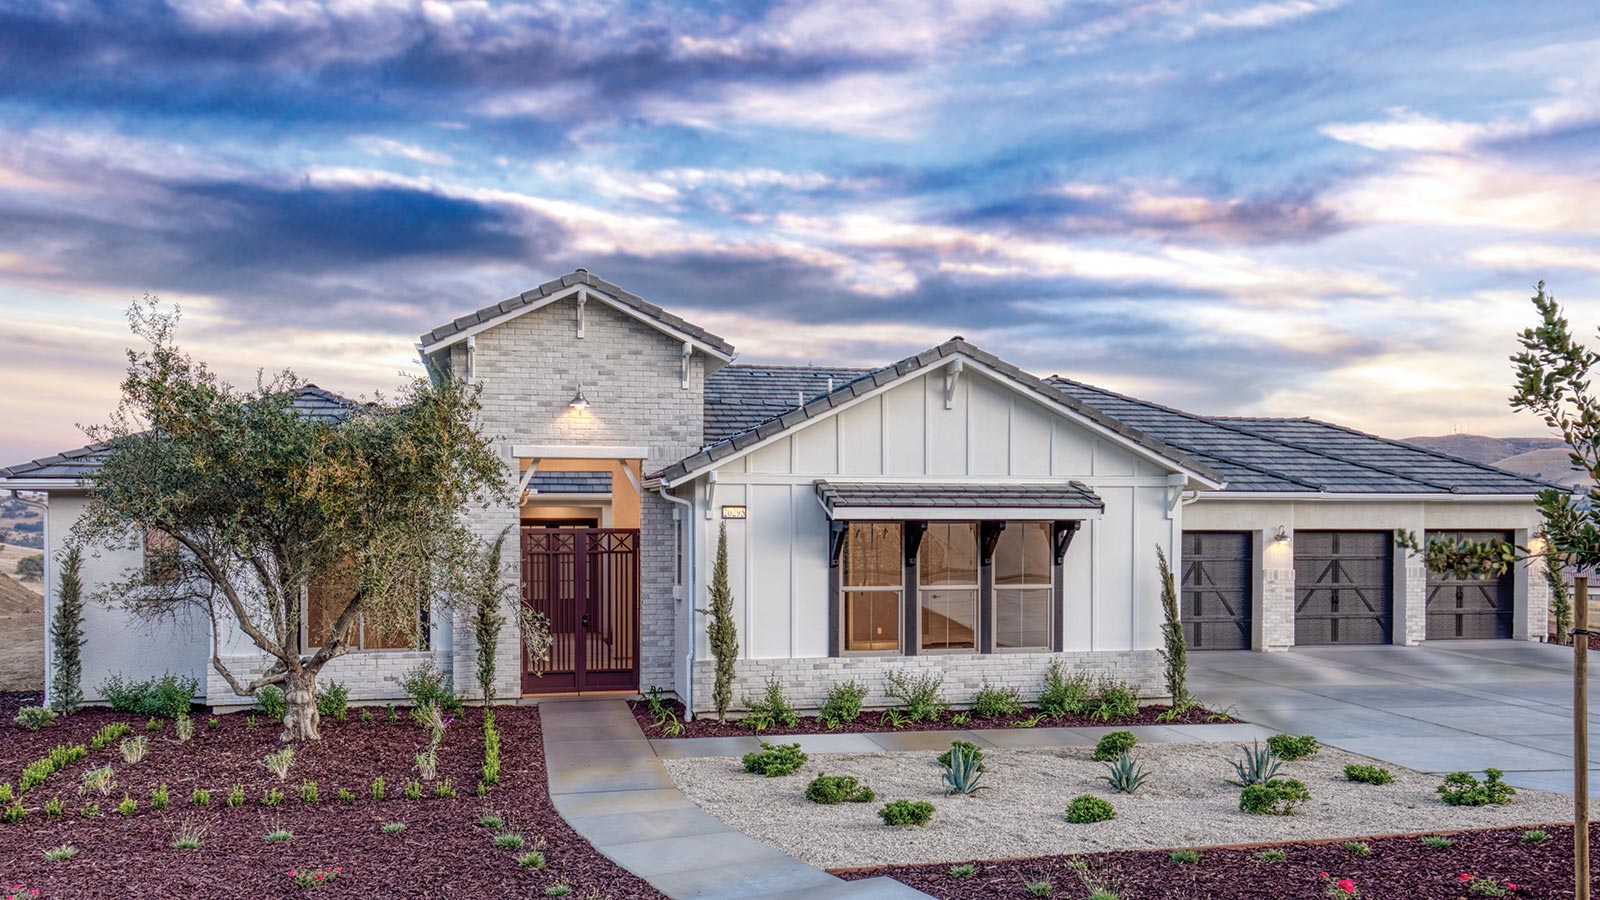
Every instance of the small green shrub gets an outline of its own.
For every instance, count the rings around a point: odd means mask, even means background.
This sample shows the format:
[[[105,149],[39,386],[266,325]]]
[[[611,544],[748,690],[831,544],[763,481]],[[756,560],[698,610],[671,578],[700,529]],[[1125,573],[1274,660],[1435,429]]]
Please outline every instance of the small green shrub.
[[[1105,762],[1111,761],[1132,750],[1138,744],[1135,737],[1130,731],[1115,731],[1106,734],[1099,740],[1092,756],[1096,761]]]
[[[495,835],[492,841],[494,847],[501,849],[515,849],[520,850],[525,844],[525,840],[521,835],[514,832],[505,832]]]
[[[948,707],[942,693],[943,673],[929,672],[913,677],[902,671],[891,671],[888,676],[889,686],[887,693],[890,698],[900,701],[904,714],[913,722],[938,720]]]
[[[938,756],[938,763],[942,766],[948,768],[955,753],[960,752],[973,755],[981,768],[983,768],[983,750],[974,743],[962,740],[957,740],[952,743],[951,749],[945,751]]]
[[[268,844],[274,844],[287,842],[293,839],[293,835],[292,831],[281,826],[274,826],[268,830],[264,836],[264,842]]]
[[[1105,779],[1109,787],[1118,792],[1132,794],[1147,780],[1149,772],[1129,754],[1125,752],[1112,761],[1105,763],[1108,773]]]
[[[1420,844],[1431,849],[1447,849],[1455,845],[1455,841],[1448,837],[1437,835],[1431,835],[1420,838]]]
[[[1245,755],[1244,760],[1232,762],[1240,785],[1248,786],[1266,783],[1274,779],[1282,763],[1270,747],[1264,749],[1255,741],[1251,749],[1241,748]]]
[[[208,718],[207,729],[214,731],[220,729],[220,721],[215,715]]]
[[[263,795],[261,802],[262,806],[273,807],[281,805],[285,799],[285,794],[281,789],[274,787],[266,790]]]
[[[420,665],[410,673],[401,684],[409,697],[414,708],[433,706],[457,714],[462,707],[462,701],[456,697],[452,689],[447,683],[447,675],[429,660]]]
[[[952,866],[949,871],[950,878],[970,878],[975,876],[978,870],[976,865],[970,863]]]
[[[123,799],[117,806],[117,811],[121,816],[126,817],[133,815],[137,809],[137,801],[133,800],[126,792]]]
[[[547,865],[547,861],[543,853],[537,850],[533,850],[519,855],[516,859],[518,866],[522,868],[543,869]]]
[[[371,783],[369,792],[372,799],[376,801],[381,801],[385,799],[386,795],[386,784],[382,775],[374,777]]]
[[[156,788],[152,790],[150,802],[151,809],[160,810],[166,809],[169,804],[170,799],[170,795],[168,787],[165,783],[161,783]]]
[[[27,814],[27,810],[23,805],[20,798],[17,798],[0,813],[0,822],[7,824],[18,824],[25,820]]]
[[[489,830],[497,830],[504,827],[504,817],[498,813],[490,811],[481,815],[478,820],[478,824],[482,827]]]
[[[202,846],[207,830],[204,826],[197,823],[187,818],[179,827],[174,836],[172,844],[173,849],[191,850],[198,849]]]
[[[109,765],[86,769],[82,774],[78,792],[81,796],[93,791],[104,797],[109,796],[116,784],[113,767]]]
[[[64,807],[59,797],[53,797],[44,805],[44,811],[48,819],[60,819],[64,814]]]
[[[286,698],[282,689],[275,685],[266,685],[257,690],[254,697],[254,711],[263,718],[274,723],[282,722],[286,712]]]
[[[360,721],[364,723],[368,723],[372,722],[374,717],[370,708],[363,708],[360,715]]]
[[[501,741],[493,710],[486,710],[483,721],[484,743],[484,760],[481,771],[482,783],[490,785],[498,783],[501,764]]]
[[[47,849],[42,852],[43,858],[48,862],[52,863],[65,861],[70,859],[77,855],[78,851],[75,846],[68,844],[64,844],[59,846]]]
[[[1522,836],[1522,841],[1530,843],[1541,843],[1548,840],[1549,836],[1547,832],[1541,829],[1533,829],[1524,832]]]
[[[1045,684],[1037,702],[1038,709],[1046,715],[1055,718],[1071,715],[1086,715],[1092,707],[1093,697],[1088,676],[1080,673],[1068,677],[1058,662],[1052,663],[1046,677]]]
[[[116,742],[131,731],[131,726],[125,722],[118,721],[106,724],[99,729],[89,742],[88,749],[92,751],[97,751]]]
[[[1178,864],[1187,864],[1191,865],[1200,863],[1200,853],[1192,849],[1180,849],[1172,851],[1169,855],[1169,861]]]
[[[739,722],[759,732],[780,724],[790,728],[798,727],[799,721],[799,713],[786,698],[781,682],[774,678],[767,681],[762,699],[743,698],[748,712]]]
[[[415,779],[407,779],[403,787],[403,797],[407,800],[416,801],[422,798],[422,790],[421,783]]]
[[[1283,816],[1292,815],[1296,805],[1310,799],[1309,791],[1300,780],[1286,778],[1276,778],[1270,781],[1245,786],[1241,793],[1239,808],[1246,813],[1258,815],[1266,814]]]
[[[231,788],[225,803],[227,807],[234,808],[242,806],[245,802],[245,798],[243,786],[239,784],[234,784]]]
[[[1096,717],[1104,721],[1136,716],[1139,710],[1137,689],[1127,683],[1116,679],[1102,678],[1097,686],[1096,707],[1093,712]]]
[[[572,888],[563,882],[548,886],[544,891],[544,895],[548,897],[559,897],[568,895],[572,892]]]
[[[981,751],[974,747],[966,748],[953,746],[947,753],[948,761],[944,766],[945,795],[971,795],[984,788],[980,783],[984,768],[981,758]]]
[[[406,826],[404,822],[390,822],[383,824],[380,828],[381,834],[394,834],[404,830]]]
[[[975,696],[972,709],[980,718],[1002,718],[1020,715],[1023,711],[1024,705],[1019,692],[1016,688],[1004,688],[992,686],[985,682]]]
[[[1371,848],[1366,842],[1358,841],[1343,842],[1342,846],[1345,850],[1355,856],[1364,858],[1371,856]]]
[[[1067,821],[1074,824],[1085,824],[1108,820],[1115,817],[1115,812],[1111,803],[1101,798],[1091,795],[1080,795],[1070,803],[1065,815]]]
[[[1053,892],[1053,882],[1047,878],[1024,882],[1024,888],[1028,895],[1034,897],[1049,897]]]
[[[1446,804],[1454,806],[1478,806],[1509,803],[1512,796],[1516,793],[1515,789],[1501,780],[1504,773],[1496,768],[1485,769],[1485,780],[1481,783],[1468,772],[1454,772],[1444,777],[1444,783],[1436,788]]]
[[[456,793],[449,777],[445,777],[434,783],[434,797],[442,799],[450,799],[455,797]]]
[[[811,781],[806,788],[805,795],[807,799],[820,804],[831,805],[843,802],[872,802],[875,798],[875,793],[870,787],[860,784],[856,778],[849,776],[829,776],[822,774]]]
[[[311,804],[315,804],[319,802],[319,794],[317,782],[312,780],[303,780],[301,787],[301,799],[303,803]]]
[[[96,818],[100,816],[101,812],[98,803],[92,802],[87,802],[79,809],[79,814],[81,818]]]
[[[197,807],[208,807],[211,801],[210,791],[199,788],[194,788],[191,793],[191,805]]]
[[[1268,746],[1277,756],[1286,761],[1293,761],[1313,755],[1320,749],[1320,745],[1316,738],[1310,735],[1292,736],[1285,734],[1276,734],[1267,739]]]
[[[1347,780],[1374,785],[1382,785],[1391,783],[1394,779],[1390,771],[1382,767],[1354,764],[1344,766],[1344,773]]]
[[[344,722],[347,716],[349,691],[346,686],[339,682],[329,682],[322,687],[317,697],[316,704],[318,713],[321,718]]]
[[[174,730],[175,736],[180,743],[187,742],[193,738],[194,732],[194,728],[193,721],[187,713],[181,713],[174,719]]]
[[[30,731],[37,731],[53,722],[57,714],[53,711],[47,708],[39,706],[22,706],[16,716],[15,722]]]
[[[356,793],[346,788],[341,787],[337,791],[336,796],[339,802],[349,805],[355,803],[357,799]]]
[[[247,730],[254,730],[257,726],[257,717],[253,714],[246,716],[246,726]]]
[[[1257,854],[1257,860],[1263,862],[1268,862],[1273,863],[1286,861],[1287,857],[1286,852],[1280,849],[1268,849]]]
[[[934,804],[924,801],[912,801],[903,799],[890,802],[877,812],[886,826],[925,826],[931,819],[935,811]]]
[[[139,682],[126,682],[119,676],[113,676],[101,685],[101,693],[113,710],[147,716],[176,717],[177,714],[190,712],[192,699],[199,689],[199,681],[191,677],[179,677],[168,674],[160,678]]]
[[[798,770],[808,758],[797,743],[778,745],[761,742],[761,751],[746,754],[742,759],[744,770],[749,773],[773,777],[788,775]]]
[[[158,732],[164,729],[164,722],[160,719],[156,717],[152,717],[147,720],[146,727],[146,732]]]
[[[863,702],[868,695],[868,688],[858,680],[851,680],[836,684],[829,690],[819,711],[818,718],[832,729],[844,724],[855,722],[861,714]]]
[[[295,750],[293,746],[287,746],[264,757],[261,763],[267,770],[281,781],[285,780],[293,764],[295,757]]]
[[[137,764],[145,758],[148,750],[148,738],[143,735],[127,738],[122,741],[119,746],[121,755],[125,762],[129,764]]]

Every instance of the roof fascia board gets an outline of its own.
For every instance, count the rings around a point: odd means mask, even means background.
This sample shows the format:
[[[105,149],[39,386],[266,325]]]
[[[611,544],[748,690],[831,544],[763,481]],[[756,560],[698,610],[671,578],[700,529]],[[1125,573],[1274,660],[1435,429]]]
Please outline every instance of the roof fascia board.
[[[839,507],[828,511],[830,517],[842,521],[871,519],[949,521],[1006,520],[1048,521],[1097,520],[1103,518],[1103,510],[1070,508],[1060,509],[1046,509],[1031,507],[938,507],[891,506],[887,507]]]
[[[1373,502],[1435,502],[1458,503],[1514,503],[1525,504],[1537,502],[1538,494],[1467,494],[1445,493],[1386,493],[1312,492],[1207,491],[1197,497],[1197,502],[1226,501],[1252,501]]]
[[[89,483],[81,479],[0,478],[0,489],[28,491],[83,490],[89,487]]]

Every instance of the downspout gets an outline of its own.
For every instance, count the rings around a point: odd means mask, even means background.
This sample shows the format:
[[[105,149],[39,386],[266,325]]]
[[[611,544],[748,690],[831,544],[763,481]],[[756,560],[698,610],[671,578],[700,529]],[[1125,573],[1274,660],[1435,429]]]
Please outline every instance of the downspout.
[[[685,695],[683,699],[686,721],[693,721],[693,665],[697,640],[694,616],[696,606],[694,600],[695,587],[697,583],[695,541],[696,524],[693,519],[694,503],[670,493],[664,484],[658,489],[658,494],[664,499],[682,508],[683,516],[684,544],[682,550],[686,555],[682,601],[686,604],[685,615],[688,621],[687,646],[684,656],[685,672]]]
[[[12,497],[25,505],[31,506],[39,510],[43,519],[43,552],[44,558],[43,575],[44,591],[43,604],[46,651],[44,662],[44,683],[42,693],[42,705],[49,707],[51,702],[50,691],[52,682],[54,649],[51,639],[55,605],[52,601],[53,594],[54,572],[51,555],[49,508],[47,502],[24,498],[19,491],[11,490]]]

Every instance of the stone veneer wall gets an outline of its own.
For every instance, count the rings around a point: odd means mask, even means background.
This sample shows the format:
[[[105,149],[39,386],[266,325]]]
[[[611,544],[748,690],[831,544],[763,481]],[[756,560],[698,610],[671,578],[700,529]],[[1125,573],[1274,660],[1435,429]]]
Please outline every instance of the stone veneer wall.
[[[789,701],[801,710],[817,710],[832,686],[855,678],[868,686],[867,708],[881,708],[897,704],[887,696],[890,672],[901,671],[914,678],[930,672],[942,673],[944,698],[958,707],[968,705],[985,682],[998,687],[1014,687],[1030,703],[1038,696],[1051,663],[1058,661],[1069,674],[1079,672],[1124,680],[1138,686],[1141,697],[1158,698],[1165,695],[1162,659],[1156,649],[1128,651],[938,655],[903,657],[804,658],[794,659],[739,659],[736,669],[734,708],[744,708],[744,697],[759,698],[770,678],[779,680]],[[694,694],[698,715],[714,708],[711,703],[714,675],[714,660],[696,660],[694,667]]]
[[[340,681],[349,691],[351,703],[399,701],[407,697],[400,683],[417,667],[430,661],[442,667],[450,662],[442,651],[374,651],[352,653],[330,660],[318,676],[318,686]],[[208,666],[205,702],[214,709],[229,710],[254,705],[254,698],[239,696],[213,666]],[[271,659],[264,655],[250,656],[223,657],[223,661],[242,685],[264,673]]]
[[[1286,650],[1293,646],[1295,637],[1294,600],[1295,571],[1292,559],[1280,550],[1288,565],[1264,566],[1262,572],[1261,637],[1259,649],[1270,651]]]
[[[508,485],[515,487],[519,474],[510,449],[515,444],[642,445],[650,449],[642,470],[647,474],[695,452],[702,444],[705,356],[697,351],[690,360],[688,388],[681,381],[682,343],[592,298],[586,305],[585,337],[577,338],[577,301],[570,297],[477,334],[473,375],[483,387],[481,425],[506,460]],[[646,494],[641,505],[641,686],[674,684],[674,624],[679,608],[672,595],[675,580],[672,505],[653,494]],[[521,695],[521,645],[515,612],[521,592],[513,590],[498,651],[499,696],[510,699]],[[458,695],[476,697],[476,642],[467,616],[455,615],[452,622],[453,676]],[[519,507],[508,505],[468,511],[474,529],[489,539],[519,522]],[[509,585],[520,585],[519,555],[514,548],[506,556],[505,577]],[[586,415],[574,415],[567,406],[580,384],[591,405]],[[465,370],[465,349],[459,345],[451,352],[451,365],[457,373]],[[632,490],[624,479],[613,490]]]

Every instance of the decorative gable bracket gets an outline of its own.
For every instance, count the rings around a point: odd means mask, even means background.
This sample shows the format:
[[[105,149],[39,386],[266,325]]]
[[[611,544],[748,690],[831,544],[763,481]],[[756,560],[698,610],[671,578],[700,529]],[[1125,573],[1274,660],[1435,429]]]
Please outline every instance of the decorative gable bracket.
[[[964,361],[959,357],[954,359],[945,369],[944,378],[944,408],[948,410],[953,409],[953,405],[955,390],[961,374],[964,370]]]

